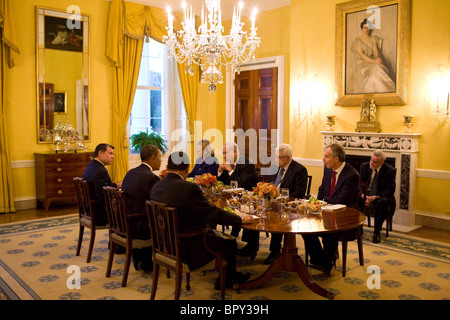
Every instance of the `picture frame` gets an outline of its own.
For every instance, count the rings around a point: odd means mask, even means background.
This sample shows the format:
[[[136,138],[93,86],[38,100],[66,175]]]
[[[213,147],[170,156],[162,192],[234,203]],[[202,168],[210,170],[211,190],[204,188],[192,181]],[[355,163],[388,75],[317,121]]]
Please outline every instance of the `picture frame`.
[[[46,49],[52,49],[68,51],[83,52],[83,21],[75,19],[76,15],[72,15],[70,20],[64,17],[46,15],[44,19],[44,25],[45,35],[44,37]]]
[[[387,105],[392,106],[403,105],[407,103],[410,51],[411,7],[411,0],[357,0],[348,2],[336,4],[336,42],[335,81],[337,96],[335,106],[360,106],[364,99],[374,100],[377,106]]]
[[[67,114],[67,92],[59,91],[54,91],[54,114]]]

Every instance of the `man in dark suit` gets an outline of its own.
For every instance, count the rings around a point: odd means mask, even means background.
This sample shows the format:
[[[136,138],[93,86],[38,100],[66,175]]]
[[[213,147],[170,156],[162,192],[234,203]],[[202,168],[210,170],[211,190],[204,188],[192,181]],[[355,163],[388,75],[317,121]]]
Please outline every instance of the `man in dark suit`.
[[[210,228],[210,224],[234,225],[239,226],[243,223],[247,223],[251,221],[251,217],[247,215],[241,218],[240,216],[223,210],[213,205],[204,197],[200,188],[194,183],[185,181],[188,173],[190,160],[188,156],[183,152],[174,152],[169,157],[167,166],[168,172],[167,176],[162,180],[156,183],[152,188],[151,199],[177,208],[179,219],[179,224],[180,232],[192,232],[204,230],[208,231],[207,244],[213,250],[220,253],[227,262],[227,286],[237,283],[241,283],[247,280],[251,274],[243,274],[236,271],[236,259],[237,243],[235,238]],[[202,237],[189,238],[182,241],[182,260],[191,268],[197,268],[211,261],[215,257],[208,253],[202,244]],[[216,281],[216,288],[218,288],[218,281]]]
[[[349,207],[357,208],[357,203],[359,191],[359,174],[355,169],[345,162],[345,152],[342,146],[338,144],[332,144],[325,147],[323,161],[325,165],[324,169],[324,173],[321,186],[319,188],[318,199],[323,200],[330,204],[343,204]],[[317,235],[303,235],[305,246],[310,254],[312,264],[320,265],[329,273],[334,265],[338,243],[338,238],[340,234],[328,234],[322,236],[323,249]],[[355,233],[359,233],[361,229],[348,231],[345,235],[349,237]]]
[[[396,204],[394,195],[396,186],[395,178],[396,170],[391,166],[385,162],[386,157],[383,152],[377,150],[372,155],[370,161],[362,164],[360,168],[360,177],[362,182],[366,182],[370,188],[367,190],[366,205],[373,205],[375,222],[373,238],[372,241],[378,244],[381,240],[381,234],[380,234],[387,212],[392,215],[394,214]],[[364,190],[360,190],[359,208],[363,211],[365,203],[363,203]]]
[[[304,166],[292,159],[292,147],[287,144],[281,144],[275,150],[276,154],[275,158],[278,168],[276,174],[269,176],[268,181],[272,183],[280,189],[285,188],[289,189],[289,196],[295,198],[302,199],[305,195],[307,187],[308,172]],[[263,263],[267,264],[271,264],[275,257],[280,253],[283,234],[273,233],[271,234],[270,249],[270,253]]]
[[[225,185],[229,185],[233,180],[238,182],[238,186],[247,190],[253,190],[258,181],[258,175],[255,167],[251,160],[240,154],[237,143],[229,142],[223,145],[223,154],[224,162],[219,166],[218,173],[218,180],[223,182]],[[239,250],[239,255],[251,256],[255,256],[259,248],[259,232],[254,231],[244,230],[242,237],[242,241],[249,243],[244,248]],[[241,229],[237,227],[233,227],[231,234],[237,238]]]
[[[115,183],[112,182],[109,174],[105,166],[111,165],[114,159],[114,146],[104,143],[100,143],[96,148],[94,152],[94,158],[86,167],[82,178],[88,182],[90,187],[92,199],[101,201],[94,206],[94,212],[95,224],[98,226],[103,226],[108,224],[105,199],[104,200],[103,188],[104,186],[121,187],[121,182]]]
[[[124,178],[122,185],[122,189],[125,193],[127,201],[127,210],[129,214],[145,214],[141,217],[131,220],[131,233],[133,239],[141,239],[145,240],[151,238],[148,220],[146,213],[146,201],[150,199],[152,187],[161,179],[151,171],[155,170],[159,170],[161,165],[161,152],[156,146],[149,144],[142,147],[140,153],[142,164],[128,171]],[[150,247],[141,249],[133,249],[133,260],[136,270],[150,271],[153,269],[152,256],[152,249]]]
[[[256,185],[258,181],[258,175],[255,167],[251,160],[242,155],[239,154],[239,150],[237,144],[232,142],[230,143],[226,143],[223,147],[223,152],[224,162],[219,166],[218,173],[218,180],[223,182],[226,185],[230,185],[230,182],[234,180],[238,182],[238,187],[241,187],[247,190],[252,190]]]

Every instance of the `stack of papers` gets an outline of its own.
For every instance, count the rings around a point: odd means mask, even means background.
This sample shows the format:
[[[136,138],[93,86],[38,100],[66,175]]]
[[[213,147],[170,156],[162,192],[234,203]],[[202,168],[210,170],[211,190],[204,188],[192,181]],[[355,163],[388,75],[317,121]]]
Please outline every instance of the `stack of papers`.
[[[333,204],[335,205],[330,204],[329,205],[323,206],[322,209],[325,210],[331,211],[335,210],[339,210],[347,207],[345,206],[347,205],[339,204]]]

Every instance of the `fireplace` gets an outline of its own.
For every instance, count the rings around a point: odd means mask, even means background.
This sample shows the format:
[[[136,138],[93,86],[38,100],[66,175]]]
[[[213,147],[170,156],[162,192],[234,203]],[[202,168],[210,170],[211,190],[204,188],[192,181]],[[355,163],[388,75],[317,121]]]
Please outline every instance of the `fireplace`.
[[[359,172],[359,168],[362,163],[370,160],[373,151],[378,150],[382,150],[385,154],[387,158],[386,162],[397,169],[396,178],[396,190],[395,195],[397,203],[396,212],[394,216],[394,223],[407,228],[399,228],[405,230],[415,227],[415,193],[416,177],[418,146],[418,141],[420,134],[410,133],[374,133],[352,132],[342,132],[322,131],[324,147],[332,143],[337,143],[343,146],[346,152],[346,161],[351,165]]]

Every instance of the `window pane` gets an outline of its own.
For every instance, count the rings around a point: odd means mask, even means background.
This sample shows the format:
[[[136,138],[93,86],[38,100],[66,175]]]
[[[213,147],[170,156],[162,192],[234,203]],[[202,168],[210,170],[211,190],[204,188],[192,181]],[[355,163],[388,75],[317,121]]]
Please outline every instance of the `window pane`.
[[[132,127],[135,128],[139,127],[144,128],[143,132],[144,130],[145,132],[145,128],[148,128],[150,124],[150,119],[146,118],[148,119],[137,118],[133,118],[131,122]]]
[[[149,43],[144,43],[143,53],[142,57],[138,81],[138,85],[143,86],[162,86],[163,82],[163,74],[164,66],[162,57],[163,55],[163,45],[151,39]]]
[[[151,109],[151,117],[161,117],[161,113],[162,105],[161,97],[162,91],[152,90],[151,93],[150,103]]]
[[[132,117],[148,118],[151,116],[150,113],[150,107],[149,103],[150,97],[150,91],[148,90],[137,89],[136,91],[132,109],[131,116]]]
[[[150,120],[150,124],[153,130],[158,132],[161,133],[162,129],[162,120],[159,118],[153,118]]]

